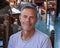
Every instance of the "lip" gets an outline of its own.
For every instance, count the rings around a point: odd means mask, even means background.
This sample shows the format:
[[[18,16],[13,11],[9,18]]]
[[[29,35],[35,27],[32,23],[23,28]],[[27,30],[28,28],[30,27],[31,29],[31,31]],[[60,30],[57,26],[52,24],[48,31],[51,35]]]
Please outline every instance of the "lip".
[[[29,23],[24,23],[25,26],[31,26],[31,24]]]
[[[32,26],[29,24],[24,24],[24,25],[28,26]]]

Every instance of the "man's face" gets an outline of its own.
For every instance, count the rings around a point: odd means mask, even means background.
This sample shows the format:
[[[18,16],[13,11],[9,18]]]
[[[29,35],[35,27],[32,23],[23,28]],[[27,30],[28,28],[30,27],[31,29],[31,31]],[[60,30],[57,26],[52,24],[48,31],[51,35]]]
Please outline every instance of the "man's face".
[[[34,28],[35,24],[37,21],[37,17],[36,16],[37,14],[35,10],[31,9],[27,9],[29,8],[25,9],[21,12],[21,16],[19,17],[21,24],[21,25],[24,31],[25,30],[29,31],[32,30]]]

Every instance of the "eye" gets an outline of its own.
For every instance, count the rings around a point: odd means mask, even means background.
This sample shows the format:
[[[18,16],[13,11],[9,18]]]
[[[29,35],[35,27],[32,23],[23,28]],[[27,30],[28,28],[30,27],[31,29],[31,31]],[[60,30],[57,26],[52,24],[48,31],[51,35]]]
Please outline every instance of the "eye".
[[[25,15],[23,15],[23,18],[27,18],[27,16]]]
[[[35,16],[31,16],[30,19],[35,19]]]

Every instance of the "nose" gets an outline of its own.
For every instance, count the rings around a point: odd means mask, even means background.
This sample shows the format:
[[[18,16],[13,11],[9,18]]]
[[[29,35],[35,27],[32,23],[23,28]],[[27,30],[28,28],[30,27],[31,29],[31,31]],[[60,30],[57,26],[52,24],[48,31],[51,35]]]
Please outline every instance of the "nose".
[[[30,18],[26,18],[26,21],[29,22],[30,20]]]

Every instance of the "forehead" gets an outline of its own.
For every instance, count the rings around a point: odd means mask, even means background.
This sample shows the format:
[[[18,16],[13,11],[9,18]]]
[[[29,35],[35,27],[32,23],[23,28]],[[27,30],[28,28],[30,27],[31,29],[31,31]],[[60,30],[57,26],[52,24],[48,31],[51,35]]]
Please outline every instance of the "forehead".
[[[37,14],[37,11],[33,9],[27,8],[25,10],[24,8],[21,12],[21,14]]]

